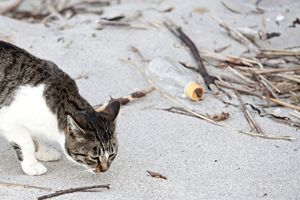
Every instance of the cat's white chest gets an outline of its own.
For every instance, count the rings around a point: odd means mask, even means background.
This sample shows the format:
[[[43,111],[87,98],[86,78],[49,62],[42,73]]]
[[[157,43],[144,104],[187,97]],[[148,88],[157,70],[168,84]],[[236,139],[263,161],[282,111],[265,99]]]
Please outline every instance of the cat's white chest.
[[[58,122],[57,118],[55,114],[51,112],[46,103],[44,95],[43,96],[45,86],[43,84],[36,87],[28,86],[21,86],[16,92],[14,100],[10,105],[6,107],[2,107],[0,110],[0,133],[11,134],[13,135],[18,133],[13,133],[16,127],[21,127],[25,128],[29,131],[32,136],[60,142],[59,140],[63,139],[63,134],[59,132],[58,126]],[[8,134],[4,136],[9,137]]]

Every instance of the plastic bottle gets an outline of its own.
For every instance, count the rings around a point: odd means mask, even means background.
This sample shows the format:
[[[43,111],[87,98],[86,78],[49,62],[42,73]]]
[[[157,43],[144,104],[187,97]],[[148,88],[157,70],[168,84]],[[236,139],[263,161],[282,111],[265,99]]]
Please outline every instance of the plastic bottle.
[[[196,74],[186,69],[178,63],[174,62],[171,58],[166,57],[162,58],[161,56],[150,61],[145,71],[146,75],[162,90],[174,96],[178,96],[182,97],[183,95],[188,98],[194,101],[198,101],[203,97],[204,93],[204,88],[197,82],[197,78]]]

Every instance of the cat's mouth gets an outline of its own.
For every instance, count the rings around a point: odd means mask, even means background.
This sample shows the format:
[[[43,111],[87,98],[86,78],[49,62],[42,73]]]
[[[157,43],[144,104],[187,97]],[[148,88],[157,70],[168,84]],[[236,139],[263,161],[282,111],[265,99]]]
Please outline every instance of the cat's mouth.
[[[101,173],[106,172],[109,168],[109,167],[108,163],[102,163],[98,165],[96,165],[98,166],[92,169],[93,171],[93,172],[97,173]]]

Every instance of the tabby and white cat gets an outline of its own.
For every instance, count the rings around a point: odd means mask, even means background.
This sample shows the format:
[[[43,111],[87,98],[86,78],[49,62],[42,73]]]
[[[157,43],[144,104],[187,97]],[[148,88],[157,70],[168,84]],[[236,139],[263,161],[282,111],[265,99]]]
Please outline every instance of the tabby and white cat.
[[[120,107],[120,103],[116,101],[108,104],[104,110],[100,112],[96,112],[90,104],[79,94],[78,89],[73,79],[61,70],[53,63],[49,61],[40,59],[34,56],[22,49],[6,42],[0,41],[0,135],[3,135],[12,145],[16,151],[24,172],[29,175],[40,175],[46,173],[47,169],[37,160],[44,161],[52,161],[60,159],[60,154],[57,150],[50,148],[45,145],[45,141],[49,140],[58,142],[62,147],[63,151],[69,159],[86,167],[96,172],[105,172],[110,166],[117,154],[118,146],[115,131],[115,120],[119,112]]]

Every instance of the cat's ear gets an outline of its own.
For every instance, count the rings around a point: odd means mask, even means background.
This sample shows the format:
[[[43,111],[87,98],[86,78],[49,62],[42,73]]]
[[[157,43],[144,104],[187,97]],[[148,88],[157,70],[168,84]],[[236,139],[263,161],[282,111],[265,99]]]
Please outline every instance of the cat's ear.
[[[119,101],[113,101],[111,102],[106,106],[102,112],[106,113],[111,120],[114,121],[115,121],[116,117],[117,117],[120,110],[120,106],[121,106]]]
[[[81,132],[83,131],[73,118],[69,115],[67,115],[67,128],[69,133],[76,133],[80,131]]]

